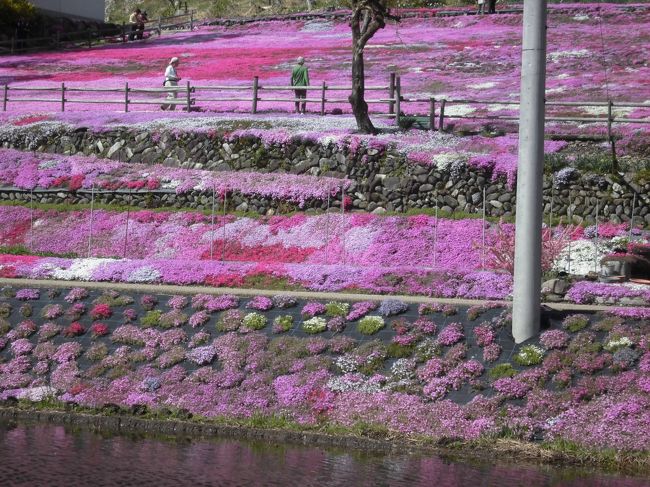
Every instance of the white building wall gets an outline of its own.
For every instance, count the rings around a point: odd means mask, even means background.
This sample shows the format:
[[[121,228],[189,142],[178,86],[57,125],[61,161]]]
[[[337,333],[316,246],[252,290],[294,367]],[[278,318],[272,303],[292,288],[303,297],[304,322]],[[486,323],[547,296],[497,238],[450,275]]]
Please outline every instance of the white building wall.
[[[30,0],[35,6],[41,9],[67,16],[85,18],[100,21],[104,21],[105,11],[105,0]]]

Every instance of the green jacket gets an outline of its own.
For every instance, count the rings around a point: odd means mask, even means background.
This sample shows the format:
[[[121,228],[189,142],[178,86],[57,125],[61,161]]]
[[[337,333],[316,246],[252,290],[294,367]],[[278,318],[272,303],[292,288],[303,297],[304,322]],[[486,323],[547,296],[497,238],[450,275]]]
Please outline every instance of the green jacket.
[[[309,86],[309,76],[307,67],[303,65],[295,65],[292,71],[291,82],[291,86]]]

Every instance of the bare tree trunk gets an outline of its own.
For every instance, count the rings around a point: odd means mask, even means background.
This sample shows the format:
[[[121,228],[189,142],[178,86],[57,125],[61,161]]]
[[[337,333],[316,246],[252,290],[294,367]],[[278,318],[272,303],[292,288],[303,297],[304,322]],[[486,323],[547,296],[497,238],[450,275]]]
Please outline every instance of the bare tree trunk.
[[[370,119],[368,112],[368,105],[365,100],[365,77],[363,52],[366,44],[378,30],[384,27],[386,17],[398,20],[397,18],[390,15],[386,0],[354,0],[351,21],[353,58],[352,63],[352,91],[349,99],[360,133],[376,134],[377,130]]]
[[[311,11],[312,9],[312,4],[311,0],[306,0],[307,8],[308,11]]]
[[[355,36],[355,31],[353,28],[353,47],[352,74],[352,90],[349,99],[357,124],[359,131],[363,133],[373,134],[378,133],[370,118],[368,112],[368,105],[365,99],[365,73],[363,53],[363,49],[358,49],[358,36]]]

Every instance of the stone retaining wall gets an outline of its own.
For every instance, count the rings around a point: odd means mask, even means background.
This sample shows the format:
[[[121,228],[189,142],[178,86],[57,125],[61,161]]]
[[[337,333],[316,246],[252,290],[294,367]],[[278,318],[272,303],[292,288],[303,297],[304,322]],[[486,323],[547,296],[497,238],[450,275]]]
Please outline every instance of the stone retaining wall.
[[[123,129],[101,132],[80,129],[44,134],[25,133],[0,140],[4,147],[64,154],[91,155],[120,161],[222,171],[282,172],[352,179],[352,185],[346,194],[351,198],[351,209],[379,213],[390,211],[400,212],[437,206],[444,212],[481,213],[483,205],[483,193],[485,189],[487,215],[493,217],[514,215],[515,192],[503,178],[493,178],[490,172],[475,167],[454,168],[450,171],[408,162],[404,155],[393,149],[359,147],[356,151],[333,144],[323,145],[310,141],[294,141],[284,144],[266,145],[259,139],[251,137],[228,140],[221,136],[204,133],[160,133]],[[545,175],[544,188],[544,218],[572,215],[575,222],[594,222],[597,206],[602,218],[615,222],[630,221],[635,193],[635,224],[650,224],[650,184],[641,187],[623,176],[618,182],[607,176],[578,174],[560,186]],[[138,192],[137,206],[153,207],[160,206],[205,208],[207,195],[194,193],[182,196]],[[264,213],[279,207],[279,203],[256,198],[241,198],[233,201],[233,207]],[[47,200],[70,199],[69,195],[56,192]],[[315,201],[306,207],[324,208],[325,203]],[[107,196],[102,201],[111,203],[111,197]],[[84,198],[74,197],[73,202]]]

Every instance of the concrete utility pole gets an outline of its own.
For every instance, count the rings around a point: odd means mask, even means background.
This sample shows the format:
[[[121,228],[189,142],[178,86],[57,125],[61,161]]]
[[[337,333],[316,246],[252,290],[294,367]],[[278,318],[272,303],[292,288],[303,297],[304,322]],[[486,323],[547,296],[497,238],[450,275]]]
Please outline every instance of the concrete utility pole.
[[[524,0],[521,81],[519,139],[517,183],[516,224],[513,306],[513,335],[516,343],[520,343],[538,334],[540,329],[541,255],[542,248],[543,178],[544,144],[546,51],[546,32],[547,0]]]

